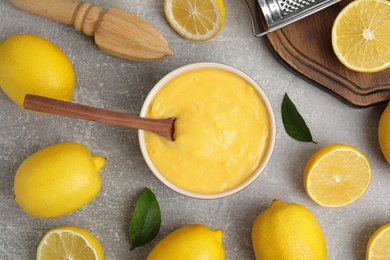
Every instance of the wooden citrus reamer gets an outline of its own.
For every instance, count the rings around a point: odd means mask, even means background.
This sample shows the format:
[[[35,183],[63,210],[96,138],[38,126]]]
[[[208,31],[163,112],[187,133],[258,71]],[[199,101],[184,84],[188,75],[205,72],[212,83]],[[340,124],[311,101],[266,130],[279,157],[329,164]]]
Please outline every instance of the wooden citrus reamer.
[[[114,56],[126,59],[140,61],[153,61],[161,59],[167,55],[173,54],[166,39],[154,28],[144,20],[130,13],[115,7],[110,7],[105,11],[99,6],[93,6],[89,3],[80,3],[76,0],[10,0],[10,3],[27,12],[66,24],[73,25],[76,30],[80,31],[89,36],[94,36],[95,42],[101,50]]]

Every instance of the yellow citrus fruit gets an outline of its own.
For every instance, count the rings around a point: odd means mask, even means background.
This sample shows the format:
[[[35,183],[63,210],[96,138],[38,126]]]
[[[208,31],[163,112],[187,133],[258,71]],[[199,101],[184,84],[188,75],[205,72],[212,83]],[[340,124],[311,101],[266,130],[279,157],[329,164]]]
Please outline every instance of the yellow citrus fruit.
[[[296,260],[326,260],[327,256],[326,242],[320,226],[315,217],[307,208],[299,204],[291,203],[285,203],[278,200],[274,200],[265,211],[259,214],[252,226],[252,244],[256,259],[260,260],[279,260],[283,259]]]
[[[331,144],[316,151],[308,161],[304,170],[304,186],[307,194],[313,201],[322,206],[327,207],[341,207],[349,204],[360,198],[367,190],[371,181],[372,170],[369,162],[366,156],[359,150],[351,146],[344,144]]]
[[[64,226],[62,227],[55,228],[47,232],[40,242],[37,251],[37,260],[71,259],[78,260],[104,260],[104,252],[100,243],[94,235],[88,231],[82,228],[74,226]]]
[[[340,61],[349,69],[360,72],[375,72],[383,70],[390,67],[390,2],[387,0],[355,0],[350,3],[339,13],[334,22],[331,35],[333,50]]]
[[[206,41],[214,37],[222,29],[225,18],[225,9],[223,0],[164,0],[164,10],[165,16],[170,25],[177,33],[186,39],[196,41]]]
[[[373,234],[368,241],[366,249],[366,260],[381,260],[390,259],[390,223],[384,225],[374,232]]]
[[[219,229],[217,230],[213,230],[206,226],[199,224],[191,224],[178,229],[169,234],[158,243],[149,254],[146,260],[180,260],[184,259],[189,260],[196,260],[200,259],[205,260],[224,260],[224,250],[222,242],[223,235],[223,231]]]
[[[385,158],[390,165],[390,101],[387,106],[383,112],[380,118],[378,126],[378,139],[381,150]]]
[[[99,172],[106,162],[104,157],[92,155],[90,151],[84,146],[80,144],[71,142],[66,142],[53,145],[45,148],[33,154],[23,161],[16,173],[14,183],[14,190],[15,200],[20,207],[27,213],[34,217],[41,218],[52,218],[62,216],[74,211],[84,206],[94,199],[100,191],[101,185],[101,180]]]
[[[55,45],[51,42],[39,36],[31,34],[16,34],[8,37],[0,46],[0,86],[10,99],[23,108],[24,98],[26,94],[34,94],[67,101],[71,100],[73,94],[75,82],[75,77],[73,67],[65,54]]]

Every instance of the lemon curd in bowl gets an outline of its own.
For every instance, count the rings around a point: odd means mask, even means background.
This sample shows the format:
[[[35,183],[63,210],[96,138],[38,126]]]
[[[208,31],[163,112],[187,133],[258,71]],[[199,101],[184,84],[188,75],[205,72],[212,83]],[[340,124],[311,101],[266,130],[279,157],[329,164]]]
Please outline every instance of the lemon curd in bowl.
[[[139,140],[142,153],[148,166],[158,179],[170,188],[186,196],[203,199],[213,199],[227,196],[242,190],[255,180],[264,169],[270,158],[275,142],[275,120],[272,108],[264,92],[254,80],[240,70],[227,65],[216,63],[195,63],[175,70],[159,81],[149,94],[145,101],[141,111],[141,116],[151,118],[162,118],[175,117],[174,130],[174,141],[170,141],[152,132],[139,130]]]

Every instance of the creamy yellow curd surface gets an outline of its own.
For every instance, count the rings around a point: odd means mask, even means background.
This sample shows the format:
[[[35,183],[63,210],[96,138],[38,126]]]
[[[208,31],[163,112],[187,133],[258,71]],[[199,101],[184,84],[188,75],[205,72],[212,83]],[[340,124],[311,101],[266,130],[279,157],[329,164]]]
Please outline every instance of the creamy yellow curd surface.
[[[176,117],[174,135],[175,142],[170,141],[154,133],[145,132],[146,149],[154,165],[164,177],[175,185],[187,191],[203,194],[213,194],[232,189],[247,180],[259,165],[263,158],[269,145],[270,127],[270,122],[266,107],[258,93],[247,81],[232,73],[221,69],[207,68],[187,72],[178,76],[167,83],[157,94],[149,107],[147,117],[158,118]]]

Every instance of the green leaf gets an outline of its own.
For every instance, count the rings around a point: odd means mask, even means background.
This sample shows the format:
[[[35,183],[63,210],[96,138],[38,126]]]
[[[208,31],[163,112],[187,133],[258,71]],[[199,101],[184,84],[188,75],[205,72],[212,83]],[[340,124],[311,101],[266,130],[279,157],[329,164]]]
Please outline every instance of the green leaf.
[[[146,244],[152,240],[156,236],[160,229],[161,223],[161,214],[159,205],[155,195],[150,189],[146,188],[145,189],[138,200],[133,214],[130,226],[130,239],[132,246],[131,250],[135,248]]]
[[[282,115],[282,119],[285,130],[288,135],[294,139],[300,141],[305,142],[309,142],[318,143],[313,141],[311,133],[304,120],[302,116],[301,116],[293,102],[290,99],[286,93],[285,93],[282,104],[282,110],[281,108]]]

